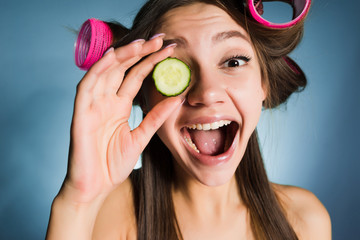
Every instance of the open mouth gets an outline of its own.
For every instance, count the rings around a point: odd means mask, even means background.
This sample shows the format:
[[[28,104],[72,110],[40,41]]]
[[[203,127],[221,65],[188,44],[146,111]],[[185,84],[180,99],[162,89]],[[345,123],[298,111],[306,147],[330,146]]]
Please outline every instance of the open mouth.
[[[222,120],[215,122],[211,123],[199,124],[194,124],[183,127],[181,130],[183,137],[190,148],[196,152],[202,155],[213,156],[217,156],[222,154],[228,151],[231,146],[233,142],[239,127],[239,124],[233,121],[227,120]]]

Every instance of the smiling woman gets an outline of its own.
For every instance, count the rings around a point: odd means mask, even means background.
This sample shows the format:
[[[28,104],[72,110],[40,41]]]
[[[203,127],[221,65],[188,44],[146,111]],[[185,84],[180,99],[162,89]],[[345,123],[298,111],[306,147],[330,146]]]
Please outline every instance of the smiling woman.
[[[152,0],[147,2],[138,14],[131,29],[127,30],[120,25],[111,25],[110,30],[115,37],[112,46],[101,59],[91,67],[79,84],[75,103],[68,173],[63,185],[53,204],[47,239],[281,239],[330,239],[330,221],[326,210],[314,195],[303,189],[269,183],[264,167],[257,139],[256,128],[262,109],[275,107],[286,101],[291,94],[305,87],[306,79],[298,65],[287,56],[298,45],[303,32],[303,19],[288,29],[274,29],[255,22],[251,17],[243,1],[219,0]],[[190,86],[177,97],[168,97],[158,92],[151,77],[155,65],[167,57],[177,58],[187,64],[192,72]],[[138,128],[131,131],[128,123],[132,102],[140,105],[144,113],[144,119]],[[140,153],[144,153],[140,170],[133,170]]]

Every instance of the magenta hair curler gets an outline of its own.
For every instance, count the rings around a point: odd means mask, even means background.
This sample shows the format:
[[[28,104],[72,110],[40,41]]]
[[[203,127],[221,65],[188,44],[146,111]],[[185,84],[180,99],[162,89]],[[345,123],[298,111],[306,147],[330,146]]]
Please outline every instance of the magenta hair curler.
[[[78,67],[83,70],[87,70],[96,62],[101,58],[106,50],[111,46],[113,38],[112,32],[109,26],[105,22],[95,19],[89,19],[83,23],[83,24],[78,35],[75,45],[75,62]]]
[[[291,5],[293,9],[293,18],[291,21],[283,23],[274,23],[269,21],[265,19],[260,15],[262,15],[264,11],[262,3],[262,1],[266,2],[269,1],[275,1],[277,0],[247,0],[247,5],[252,16],[256,21],[268,27],[273,28],[287,28],[292,26],[299,22],[307,13],[310,7],[311,1],[312,0],[281,0],[279,1],[287,3]]]

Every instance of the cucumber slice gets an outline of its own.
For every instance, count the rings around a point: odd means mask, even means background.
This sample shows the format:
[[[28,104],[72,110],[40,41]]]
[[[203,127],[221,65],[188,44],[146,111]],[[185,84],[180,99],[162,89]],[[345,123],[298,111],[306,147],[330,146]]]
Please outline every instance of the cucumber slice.
[[[152,77],[153,77],[156,89],[164,96],[175,96],[181,94],[189,86],[191,74],[190,68],[186,64],[180,60],[176,58],[167,58],[156,65],[153,72]]]

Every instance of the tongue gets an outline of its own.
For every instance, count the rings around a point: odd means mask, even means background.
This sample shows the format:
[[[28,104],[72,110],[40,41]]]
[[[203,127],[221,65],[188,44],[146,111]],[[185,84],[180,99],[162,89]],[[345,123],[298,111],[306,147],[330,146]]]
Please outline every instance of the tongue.
[[[224,152],[224,148],[226,135],[222,127],[221,129],[203,131],[205,130],[191,130],[190,133],[192,140],[196,146],[199,151],[203,154],[210,155],[217,155],[223,152]]]

